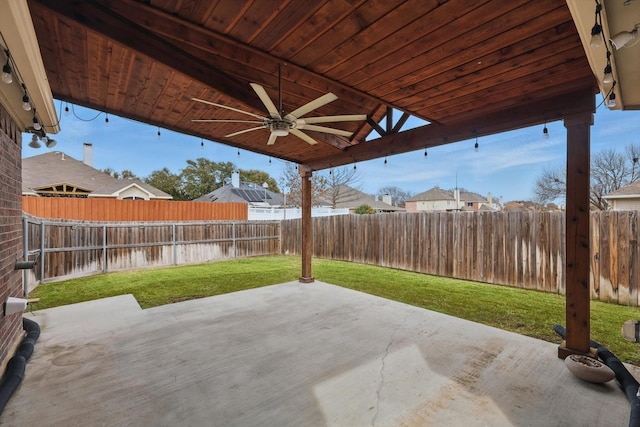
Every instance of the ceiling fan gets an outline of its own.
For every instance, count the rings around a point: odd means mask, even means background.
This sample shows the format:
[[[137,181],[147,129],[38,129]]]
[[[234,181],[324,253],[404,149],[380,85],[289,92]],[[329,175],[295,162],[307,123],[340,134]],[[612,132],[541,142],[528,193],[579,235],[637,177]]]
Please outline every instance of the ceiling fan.
[[[292,134],[313,146],[318,142],[302,130],[312,131],[348,137],[352,136],[352,132],[316,125],[322,123],[331,123],[353,121],[362,121],[367,119],[367,115],[351,115],[323,116],[301,118],[305,115],[337,99],[336,94],[328,93],[306,104],[287,114],[282,109],[281,77],[279,71],[279,109],[273,103],[263,86],[256,83],[249,83],[268,111],[269,116],[263,116],[228,106],[196,98],[191,100],[244,114],[253,117],[255,120],[213,119],[192,119],[193,122],[216,123],[239,123],[256,124],[260,125],[229,134],[224,137],[230,137],[262,129],[270,129],[270,135],[266,145],[273,145],[278,137],[286,136]]]

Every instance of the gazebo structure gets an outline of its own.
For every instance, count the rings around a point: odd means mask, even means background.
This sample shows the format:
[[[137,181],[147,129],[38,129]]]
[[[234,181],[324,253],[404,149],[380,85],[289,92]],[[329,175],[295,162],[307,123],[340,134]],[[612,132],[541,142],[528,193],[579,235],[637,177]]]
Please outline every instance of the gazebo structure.
[[[3,234],[12,237],[2,241],[2,299],[19,293],[20,272],[13,270],[14,253],[20,253],[20,144],[22,131],[42,138],[59,131],[53,98],[297,163],[303,182],[303,252],[300,282],[314,281],[311,269],[310,176],[319,170],[561,120],[567,128],[566,296],[567,339],[558,354],[589,353],[589,170],[590,132],[598,91],[611,109],[637,109],[640,105],[640,56],[633,47],[623,47],[624,41],[638,35],[633,26],[640,22],[639,2],[567,0],[466,1],[462,0],[368,1],[322,0],[304,3],[285,0],[209,1],[171,0],[10,0],[0,7],[1,56],[13,83],[0,83],[2,179]],[[1,357],[5,359],[18,333],[18,320],[2,318]],[[425,126],[401,130],[410,115],[425,120]],[[350,119],[300,120],[309,117],[346,116]],[[25,98],[32,108],[26,111],[21,108]]]

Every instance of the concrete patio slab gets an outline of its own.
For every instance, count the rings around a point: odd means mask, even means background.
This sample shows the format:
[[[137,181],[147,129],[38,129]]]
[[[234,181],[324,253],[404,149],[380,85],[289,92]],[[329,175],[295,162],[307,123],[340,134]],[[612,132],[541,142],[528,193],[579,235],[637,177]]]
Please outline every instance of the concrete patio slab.
[[[142,310],[131,295],[24,314],[41,324],[42,332],[22,383],[0,418],[1,425],[96,426],[429,426],[615,426],[628,424],[629,405],[615,381],[600,386],[582,382],[571,375],[557,355],[556,345],[324,283],[301,284],[294,282]]]

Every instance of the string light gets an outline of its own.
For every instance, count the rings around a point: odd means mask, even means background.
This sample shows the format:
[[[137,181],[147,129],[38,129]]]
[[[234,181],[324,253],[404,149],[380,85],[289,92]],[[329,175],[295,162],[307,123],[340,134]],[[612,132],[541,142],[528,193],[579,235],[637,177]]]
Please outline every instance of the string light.
[[[30,99],[29,98],[27,92],[26,86],[23,82],[22,85],[22,86],[24,93],[22,100],[22,106],[23,110],[28,111],[32,110],[31,109]]]
[[[37,109],[33,108],[33,114],[34,112],[33,119],[33,126],[34,130],[39,131],[43,128],[42,127],[38,120],[37,116],[36,115],[36,110]]]
[[[157,138],[160,139],[161,139],[161,133],[159,127],[157,129]]]
[[[384,164],[386,166],[388,162],[387,161],[387,157],[385,157]]]
[[[201,140],[201,144],[200,144],[202,149],[204,149],[204,142],[202,137]]]
[[[607,101],[607,107],[612,108],[614,108],[616,105],[616,97],[614,92],[611,92]]]
[[[591,34],[590,47],[595,48],[601,46],[603,43],[602,29],[601,20],[601,11],[602,7],[600,3],[596,0],[595,18],[595,22],[593,28],[592,26]]]
[[[428,154],[426,146],[424,152],[424,157],[427,158]]]
[[[270,156],[268,160],[269,165],[273,164],[272,163],[272,160]]]
[[[70,116],[70,111],[68,103],[66,103],[65,106],[64,113],[66,117]]]
[[[10,53],[8,49],[6,49],[5,52],[7,59],[6,64],[3,66],[1,80],[5,83],[10,84],[13,82],[12,71],[10,64]]]
[[[477,152],[479,151],[479,147],[478,138],[476,135],[476,141],[474,147],[474,151]]]
[[[240,152],[238,148],[237,154],[238,158],[240,156]]]
[[[607,61],[606,65],[604,69],[603,83],[607,84],[612,83],[614,79],[613,80],[612,68],[610,59],[611,55],[611,53],[607,48],[606,57],[606,61]]]
[[[543,136],[546,140],[547,139],[549,138],[549,134],[548,129],[546,125],[546,120],[543,128]]]
[[[353,168],[355,170],[357,170],[357,165],[355,162]]]
[[[109,120],[108,113],[105,113],[105,125],[108,126],[109,124]]]

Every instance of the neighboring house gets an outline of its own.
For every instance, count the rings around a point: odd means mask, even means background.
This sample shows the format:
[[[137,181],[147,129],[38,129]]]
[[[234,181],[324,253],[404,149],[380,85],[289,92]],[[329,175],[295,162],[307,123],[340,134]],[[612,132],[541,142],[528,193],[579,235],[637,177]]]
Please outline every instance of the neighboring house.
[[[335,203],[335,209],[342,209],[347,208],[351,214],[359,207],[365,204],[373,208],[378,213],[384,213],[404,211],[406,210],[400,207],[394,206],[390,203],[390,197],[383,197],[383,202],[354,188],[344,185],[340,185],[335,188],[328,191],[324,198],[326,204],[330,206]]]
[[[604,199],[609,203],[611,210],[640,210],[640,181],[636,181],[628,185],[610,193],[604,196]]]
[[[430,211],[471,211],[476,212],[480,210],[501,210],[501,203],[494,203],[491,193],[486,198],[476,193],[456,190],[451,191],[443,190],[436,186],[407,200],[405,204],[407,212]]]
[[[279,207],[284,205],[284,200],[282,195],[264,188],[260,184],[241,182],[239,177],[239,173],[233,172],[231,182],[213,191],[194,200],[194,201],[217,202],[246,202],[252,207]]]
[[[22,192],[23,196],[66,197],[91,198],[97,197],[106,198],[143,200],[160,199],[170,200],[172,196],[138,179],[117,179],[99,170],[92,167],[92,144],[85,144],[85,161],[79,161],[59,151],[47,153],[23,159],[22,164]]]

